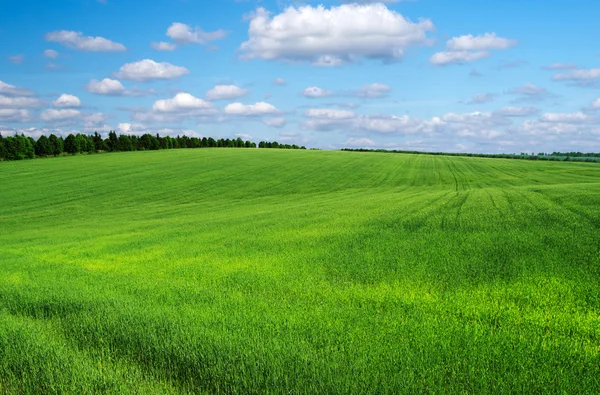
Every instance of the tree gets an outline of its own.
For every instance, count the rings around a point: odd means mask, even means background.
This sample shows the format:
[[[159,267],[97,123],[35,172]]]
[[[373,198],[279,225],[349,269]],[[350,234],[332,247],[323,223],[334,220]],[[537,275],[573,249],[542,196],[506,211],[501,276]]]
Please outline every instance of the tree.
[[[52,151],[51,154],[55,156],[59,155],[63,152],[64,148],[64,142],[61,137],[58,137],[53,134],[52,133],[49,137],[49,141],[52,147]]]
[[[93,139],[94,147],[95,151],[100,151],[105,150],[106,147],[104,141],[101,136],[98,132],[95,132],[92,138]]]
[[[217,147],[217,142],[214,138],[210,137],[207,140],[207,146],[212,148]]]
[[[42,135],[38,140],[35,145],[35,154],[38,156],[43,156],[52,155],[53,153],[52,144],[48,138],[44,135]]]
[[[6,159],[6,150],[5,146],[4,139],[0,133],[0,160],[5,159]]]
[[[129,136],[121,134],[118,139],[118,145],[120,150],[123,151],[132,151],[133,147],[132,142]]]
[[[118,138],[115,131],[110,131],[109,134],[108,141],[106,141],[109,151],[116,151],[118,146]]]
[[[79,153],[79,149],[80,150],[75,137],[73,134],[69,134],[65,140],[64,143],[64,151],[71,154],[75,154]]]

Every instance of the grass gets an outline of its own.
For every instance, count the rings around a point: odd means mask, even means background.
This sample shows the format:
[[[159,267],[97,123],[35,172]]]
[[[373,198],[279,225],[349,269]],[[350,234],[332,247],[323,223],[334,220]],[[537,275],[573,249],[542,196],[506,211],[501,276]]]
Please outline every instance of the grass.
[[[344,152],[212,149],[125,153],[0,163],[0,393],[483,393],[487,392],[550,393],[600,393],[600,169],[597,164],[514,161],[495,159]]]

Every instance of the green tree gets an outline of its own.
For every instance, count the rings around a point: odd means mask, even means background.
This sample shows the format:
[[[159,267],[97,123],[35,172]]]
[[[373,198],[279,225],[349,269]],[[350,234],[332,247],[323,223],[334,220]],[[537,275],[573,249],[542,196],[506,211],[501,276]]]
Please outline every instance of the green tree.
[[[0,160],[5,159],[6,159],[6,149],[4,139],[1,133],[0,136]]]
[[[122,134],[120,136],[119,134],[118,143],[117,141],[118,146],[121,151],[132,151],[133,149],[133,145],[130,137],[126,135]]]
[[[64,152],[66,152],[70,154],[75,154],[79,153],[80,148],[78,146],[76,137],[72,134],[69,134],[65,140],[64,143]]]
[[[93,139],[94,147],[95,151],[101,151],[105,150],[106,147],[104,141],[101,136],[98,132],[95,132],[92,138]]]
[[[55,156],[60,155],[64,150],[64,142],[62,138],[57,136],[53,134],[49,135],[49,140],[52,146],[52,152],[51,154]]]
[[[42,135],[37,141],[35,145],[35,154],[38,156],[43,156],[52,155],[53,153],[53,149],[52,144],[48,138],[44,135]]]

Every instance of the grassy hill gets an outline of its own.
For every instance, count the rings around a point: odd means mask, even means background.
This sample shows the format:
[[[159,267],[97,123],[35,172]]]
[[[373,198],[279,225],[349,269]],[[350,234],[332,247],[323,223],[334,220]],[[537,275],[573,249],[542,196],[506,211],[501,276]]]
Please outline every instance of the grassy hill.
[[[205,149],[110,154],[0,163],[0,392],[115,392],[300,393],[545,392],[600,393],[600,168],[597,164],[536,162],[436,156],[344,152]]]

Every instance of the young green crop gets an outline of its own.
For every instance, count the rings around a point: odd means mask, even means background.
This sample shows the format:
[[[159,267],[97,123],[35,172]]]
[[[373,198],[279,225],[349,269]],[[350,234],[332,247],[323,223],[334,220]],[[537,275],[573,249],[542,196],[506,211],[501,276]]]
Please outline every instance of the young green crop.
[[[0,393],[284,393],[483,393],[487,392],[600,393],[600,169],[597,164],[537,162],[437,156],[343,152],[209,149],[123,153],[0,163]]]

